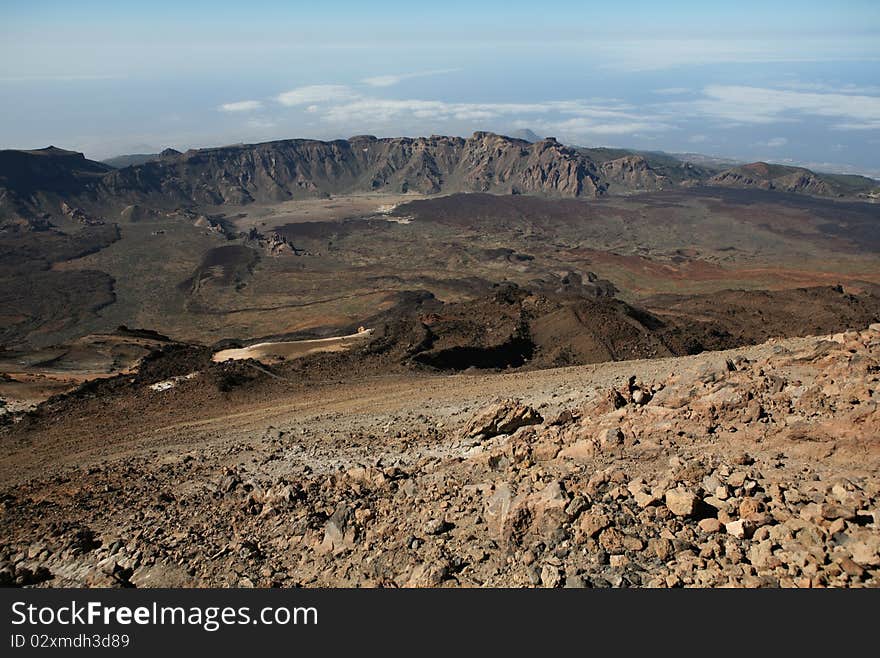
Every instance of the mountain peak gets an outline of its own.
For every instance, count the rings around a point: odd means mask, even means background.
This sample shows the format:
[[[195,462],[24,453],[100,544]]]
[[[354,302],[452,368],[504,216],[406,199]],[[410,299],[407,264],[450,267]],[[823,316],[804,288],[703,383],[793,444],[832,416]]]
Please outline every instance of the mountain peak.
[[[509,136],[518,139],[532,143],[534,143],[544,139],[533,131],[527,128],[523,128],[509,133]]]

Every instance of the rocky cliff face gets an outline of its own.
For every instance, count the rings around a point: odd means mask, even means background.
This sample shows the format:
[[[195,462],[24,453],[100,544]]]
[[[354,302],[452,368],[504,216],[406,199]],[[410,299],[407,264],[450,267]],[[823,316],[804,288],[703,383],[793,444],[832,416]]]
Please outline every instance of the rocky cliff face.
[[[49,147],[38,151],[0,151],[0,220],[27,224],[43,215],[57,217],[62,201],[90,212],[118,211],[134,203],[169,210],[183,206],[260,203],[271,203],[299,197],[370,191],[438,193],[475,192],[592,198],[602,195],[662,190],[681,185],[711,185],[740,188],[754,188],[826,196],[851,194],[859,189],[843,189],[832,179],[801,168],[755,163],[717,173],[675,161],[668,156],[646,156],[613,149],[575,149],[548,138],[533,142],[478,131],[469,138],[438,136],[414,138],[382,138],[362,136],[328,142],[300,139],[192,150],[182,153],[169,148],[145,162],[119,169],[85,159],[81,154]]]
[[[379,139],[369,136],[326,142],[310,140],[289,140],[252,145],[196,150],[112,172],[101,184],[112,195],[130,200],[151,196],[210,204],[278,201],[305,194],[336,193],[360,191],[416,191],[427,193],[480,191],[485,192],[542,194],[573,197],[599,195],[604,189],[594,162],[552,139],[533,144],[488,133],[476,133],[470,138],[444,137]]]
[[[113,168],[87,159],[82,154],[50,146],[43,149],[26,151],[0,150],[0,227],[40,228],[38,212],[50,206],[55,212],[61,210],[57,200],[82,194]]]

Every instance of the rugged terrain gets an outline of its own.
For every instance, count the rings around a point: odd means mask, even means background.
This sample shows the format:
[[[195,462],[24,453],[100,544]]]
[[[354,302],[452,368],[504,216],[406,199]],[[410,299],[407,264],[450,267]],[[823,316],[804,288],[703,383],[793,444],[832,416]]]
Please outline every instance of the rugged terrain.
[[[880,206],[869,202],[877,182],[757,163],[724,170],[659,154],[568,147],[550,139],[527,141],[479,132],[470,138],[296,140],[136,156],[109,166],[57,148],[0,153],[0,583],[21,585],[192,586],[873,586],[879,584],[877,379],[880,363]]]
[[[762,165],[721,172],[661,155],[569,147],[550,139],[530,142],[479,132],[468,139],[448,137],[378,139],[367,136],[331,142],[293,140],[178,152],[169,148],[146,162],[117,169],[56,148],[0,152],[0,343],[9,350],[23,351],[64,345],[90,335],[112,333],[120,325],[150,329],[180,341],[210,345],[225,340],[327,338],[351,330],[367,321],[408,315],[419,300],[430,296],[445,304],[479,300],[501,284],[568,299],[616,298],[636,311],[665,319],[688,306],[668,296],[711,295],[718,292],[843,286],[847,294],[871,293],[880,282],[878,263],[880,207],[853,196],[867,184],[801,171],[808,183],[783,184],[790,168]],[[818,325],[808,331],[832,331],[843,327]],[[848,199],[813,196],[827,193]]]
[[[328,142],[298,139],[190,150],[184,153],[169,148],[154,156],[122,156],[110,161],[120,168],[88,160],[80,154],[51,147],[30,151],[0,151],[0,213],[21,219],[58,214],[58,204],[64,201],[93,213],[117,212],[134,203],[160,208],[278,202],[293,198],[374,191],[423,193],[486,192],[505,194],[533,194],[563,197],[596,197],[610,193],[633,193],[699,185],[768,189],[825,196],[853,197],[878,191],[877,181],[863,177],[820,174],[801,168],[756,163],[725,170],[693,164],[664,154],[570,147],[550,137],[533,142],[479,131],[468,138],[441,136],[379,139],[369,135]]]
[[[880,379],[880,325],[825,337],[775,340],[753,347],[681,358],[623,362],[509,374],[399,375],[320,381],[283,380],[260,371],[221,378],[207,370],[164,389],[150,385],[171,371],[155,358],[127,386],[85,390],[41,413],[9,428],[3,434],[0,576],[8,584],[119,586],[444,586],[641,587],[715,586],[782,587],[856,587],[880,585],[880,416],[877,401]]]
[[[244,340],[299,333],[304,337],[327,337],[351,328],[415,295],[429,294],[448,303],[481,297],[497,283],[513,283],[531,290],[564,290],[571,296],[595,297],[597,291],[641,308],[655,295],[711,294],[723,290],[769,290],[842,285],[848,293],[870,292],[880,281],[877,255],[880,206],[764,191],[710,189],[669,191],[599,200],[547,199],[518,195],[459,194],[429,198],[393,197],[398,205],[391,210],[383,196],[365,197],[356,204],[333,196],[321,206],[317,201],[164,211],[136,205],[89,225],[65,214],[43,230],[0,231],[0,305],[2,342],[10,347],[53,345],[94,333],[109,333],[120,325],[148,328],[180,340],[210,343],[225,339]],[[302,215],[299,205],[315,210]],[[609,283],[596,287],[590,279]]]

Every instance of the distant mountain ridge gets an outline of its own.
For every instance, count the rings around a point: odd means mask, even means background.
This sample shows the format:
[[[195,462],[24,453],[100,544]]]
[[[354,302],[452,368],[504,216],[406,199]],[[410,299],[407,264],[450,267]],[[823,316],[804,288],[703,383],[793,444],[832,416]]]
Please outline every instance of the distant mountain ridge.
[[[161,153],[147,154],[127,154],[117,156],[103,160],[101,162],[114,168],[119,169],[131,166],[136,166],[165,157],[180,155],[181,152],[170,148],[166,148]]]
[[[745,188],[755,188],[809,194],[819,196],[838,196],[868,191],[872,183],[874,188],[878,187],[878,182],[860,176],[839,174],[819,174],[803,167],[799,167],[755,162],[734,167],[719,173],[709,179],[708,184],[714,186]]]
[[[514,131],[508,134],[508,136],[514,138],[523,140],[532,143],[539,141],[543,138],[530,129],[526,128],[522,128]]]
[[[417,138],[376,138],[368,135],[327,142],[312,140],[291,140],[193,150],[180,155],[114,171],[104,178],[101,185],[114,196],[134,198],[142,195],[207,204],[284,201],[295,196],[366,191],[415,191],[427,193],[478,191],[504,193],[545,194],[564,196],[596,196],[604,192],[596,164],[581,156],[577,151],[548,138],[534,144],[489,133],[476,133],[470,138],[437,136]]]
[[[325,141],[297,139],[192,150],[182,153],[169,148],[157,155],[128,156],[145,161],[119,168],[85,159],[81,154],[52,147],[33,151],[0,151],[0,219],[57,213],[62,202],[94,211],[138,203],[159,207],[261,203],[271,203],[299,197],[369,191],[438,193],[475,192],[593,198],[608,194],[629,194],[689,186],[713,186],[761,189],[826,196],[869,196],[880,187],[876,181],[863,177],[818,174],[802,168],[754,163],[724,170],[683,161],[664,153],[640,153],[618,149],[570,147],[548,137],[534,142],[479,131],[467,139],[458,137],[381,138],[360,135],[346,140]]]

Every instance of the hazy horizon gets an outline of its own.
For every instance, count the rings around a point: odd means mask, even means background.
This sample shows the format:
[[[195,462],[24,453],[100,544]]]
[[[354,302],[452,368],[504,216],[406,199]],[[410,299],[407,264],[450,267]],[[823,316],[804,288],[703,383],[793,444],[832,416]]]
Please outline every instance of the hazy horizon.
[[[379,136],[466,135],[481,129],[505,134],[526,128],[574,144],[703,154],[744,161],[763,160],[880,177],[880,82],[876,73],[880,52],[880,5],[852,1],[844,12],[814,1],[800,3],[797,10],[744,1],[735,8],[706,7],[697,2],[629,3],[624,7],[588,2],[515,3],[452,3],[416,11],[400,1],[371,6],[341,1],[330,8],[258,0],[243,8],[233,3],[112,2],[13,2],[3,4],[0,49],[0,148],[39,148],[50,144],[83,152],[90,158],[292,138],[332,139],[367,133]]]

